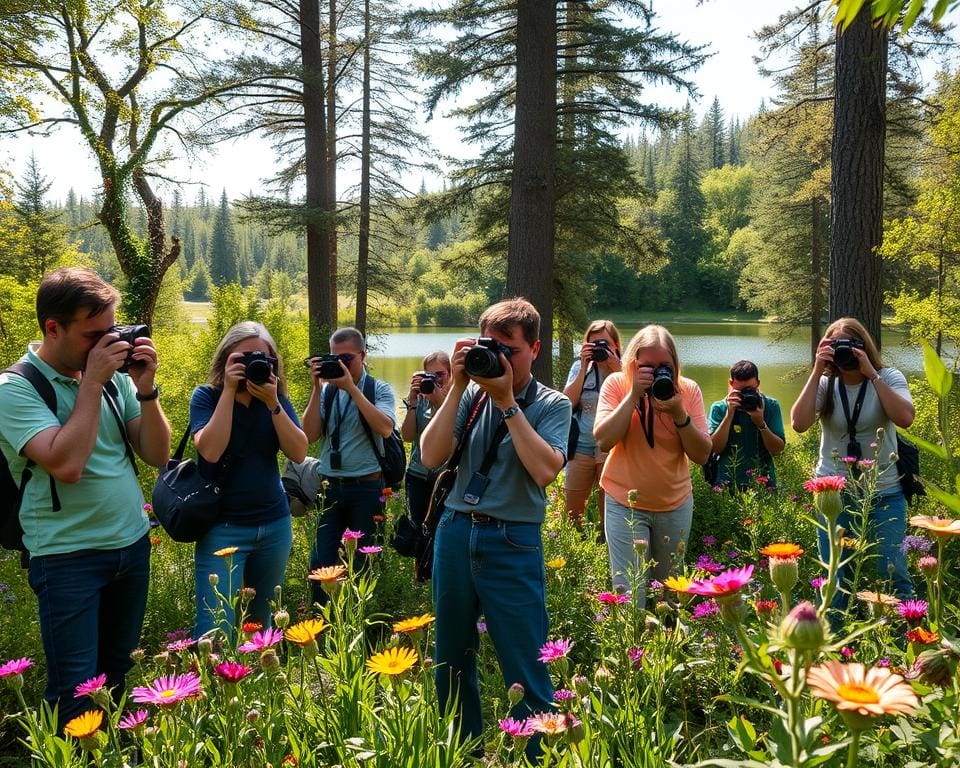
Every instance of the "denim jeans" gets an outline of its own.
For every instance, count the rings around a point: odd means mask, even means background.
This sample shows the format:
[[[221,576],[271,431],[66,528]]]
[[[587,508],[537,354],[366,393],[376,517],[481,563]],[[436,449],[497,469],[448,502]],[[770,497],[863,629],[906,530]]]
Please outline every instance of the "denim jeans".
[[[75,699],[74,690],[77,685],[104,672],[107,676],[107,686],[112,687],[116,700],[124,692],[126,674],[132,666],[130,652],[138,646],[144,617],[149,582],[150,546],[149,536],[145,535],[135,543],[123,548],[111,550],[88,549],[69,553],[32,557],[29,563],[29,582],[38,600],[40,628],[47,665],[46,699],[52,706],[59,703],[58,720],[60,729],[68,721],[92,707],[88,698]]]
[[[232,603],[222,604],[210,584],[209,575],[214,572],[219,579],[217,590],[230,601],[241,587],[252,587],[257,594],[246,607],[247,618],[269,628],[271,621],[271,606],[276,586],[283,585],[286,566],[292,546],[291,519],[289,515],[261,525],[240,525],[227,522],[217,523],[195,547],[196,609],[194,636],[199,637],[216,627],[232,638],[236,620]],[[227,557],[218,556],[213,553],[227,547],[238,547],[237,552]]]
[[[689,496],[676,509],[664,512],[652,512],[626,507],[607,494],[606,503],[605,528],[612,581],[614,588],[629,589],[631,578],[641,570],[639,554],[634,544],[635,540],[643,539],[647,542],[646,557],[653,560],[652,573],[654,578],[661,581],[669,575],[679,542],[686,542],[692,522],[693,496]],[[635,602],[642,609],[645,605],[645,588],[634,595]]]
[[[523,685],[526,696],[510,711],[510,717],[523,718],[533,713],[553,711],[553,689],[547,665],[537,660],[548,633],[543,555],[540,524],[499,521],[474,522],[469,516],[446,509],[439,522],[435,539],[433,589],[436,617],[436,684],[441,708],[446,707],[451,696],[458,696],[459,720],[463,739],[481,736],[483,727],[477,667],[479,640],[477,621],[482,612],[501,667],[505,688],[517,682]],[[539,753],[539,744],[532,740],[527,755],[535,758]]]
[[[867,564],[860,574],[872,581],[859,583],[858,589],[871,589],[873,576],[881,583],[889,583],[894,595],[902,599],[911,599],[915,592],[909,575],[906,556],[900,549],[906,532],[906,516],[907,502],[899,485],[874,497],[869,513],[868,521],[867,540],[875,544],[868,552],[873,558],[873,564]],[[859,513],[861,501],[855,498],[845,498],[844,508],[837,520],[837,525],[846,529],[847,535],[858,536],[852,529],[854,522],[853,510]],[[841,567],[838,573],[838,583],[849,591],[855,565],[851,562]],[[819,548],[821,560],[825,563],[829,560],[829,539],[826,531],[818,529]],[[850,596],[842,591],[838,590],[831,606],[835,611],[846,611]],[[820,516],[820,524],[826,526],[825,520]]]
[[[365,535],[359,542],[360,546],[373,545],[376,532],[374,516],[383,514],[384,504],[381,500],[383,491],[383,481],[379,479],[364,481],[354,481],[348,478],[341,480],[331,477],[323,497],[323,511],[318,522],[315,542],[311,552],[310,569],[340,563],[339,550],[344,530],[362,531]],[[311,581],[312,601],[324,605],[328,598],[317,582]],[[355,556],[355,565],[360,568],[366,559],[359,551]]]

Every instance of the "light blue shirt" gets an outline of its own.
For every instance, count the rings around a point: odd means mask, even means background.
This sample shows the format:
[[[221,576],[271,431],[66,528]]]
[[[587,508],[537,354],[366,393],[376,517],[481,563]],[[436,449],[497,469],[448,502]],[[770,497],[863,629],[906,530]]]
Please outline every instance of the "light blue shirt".
[[[575,453],[596,457],[596,442],[593,435],[593,429],[595,421],[601,386],[607,375],[592,363],[585,376],[578,404],[573,416],[578,421],[579,427],[579,437]],[[565,389],[576,380],[581,368],[581,362],[579,358],[574,361],[567,378]]]
[[[359,477],[382,471],[379,462],[359,417],[359,410],[348,393],[338,389],[330,410],[329,423],[324,422],[324,438],[320,456],[319,472],[323,475],[335,477]],[[395,423],[395,396],[388,382],[375,380],[374,405]],[[339,470],[330,466],[331,437],[339,426],[340,430],[339,436],[341,461]],[[334,385],[326,382],[319,396],[319,404],[324,417],[323,411],[326,388]],[[383,455],[383,439],[373,432],[377,445],[377,450]],[[365,370],[357,384],[362,393],[367,374]]]

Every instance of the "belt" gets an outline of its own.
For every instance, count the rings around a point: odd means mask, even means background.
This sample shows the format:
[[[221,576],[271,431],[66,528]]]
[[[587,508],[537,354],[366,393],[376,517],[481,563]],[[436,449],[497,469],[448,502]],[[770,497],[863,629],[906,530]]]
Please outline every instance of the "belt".
[[[353,477],[347,477],[327,476],[321,475],[321,480],[326,481],[332,484],[358,484],[382,479],[382,472],[378,471],[363,476]]]
[[[483,513],[461,510],[457,510],[457,513],[471,518],[472,521],[476,523],[495,523],[500,522],[500,519]]]

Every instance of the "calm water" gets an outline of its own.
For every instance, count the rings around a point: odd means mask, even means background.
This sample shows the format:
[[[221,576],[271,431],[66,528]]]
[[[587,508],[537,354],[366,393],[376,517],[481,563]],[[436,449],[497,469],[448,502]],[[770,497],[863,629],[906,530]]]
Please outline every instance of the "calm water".
[[[759,366],[762,392],[780,401],[785,421],[789,420],[789,409],[802,387],[809,370],[809,336],[807,332],[798,332],[784,339],[773,340],[771,325],[762,323],[665,323],[675,337],[684,374],[698,382],[703,392],[706,406],[726,395],[730,364],[742,359],[750,359]],[[469,329],[433,328],[425,329],[410,328],[391,330],[371,339],[368,359],[373,375],[386,380],[394,387],[398,402],[407,392],[410,374],[419,369],[423,356],[437,349],[452,352],[456,339],[472,334]],[[905,335],[884,329],[884,360],[908,374],[922,371],[922,357],[919,349],[905,346]],[[624,344],[641,324],[619,324]],[[572,361],[560,361],[557,365],[566,373]]]

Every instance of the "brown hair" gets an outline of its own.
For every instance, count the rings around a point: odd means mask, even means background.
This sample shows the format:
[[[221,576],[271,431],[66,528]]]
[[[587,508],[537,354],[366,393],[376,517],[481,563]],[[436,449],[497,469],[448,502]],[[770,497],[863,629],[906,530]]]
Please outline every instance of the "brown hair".
[[[511,334],[515,326],[520,326],[525,340],[531,346],[539,339],[540,329],[540,315],[534,306],[528,301],[521,297],[504,300],[488,307],[481,315],[479,319],[479,326],[481,333],[485,333],[489,329],[507,335]]]
[[[275,374],[277,378],[277,389],[279,393],[286,395],[287,391],[282,360],[277,351],[277,345],[268,330],[262,324],[251,321],[244,321],[233,326],[228,330],[218,345],[213,357],[207,382],[210,386],[222,388],[224,384],[224,374],[227,361],[236,346],[243,341],[250,338],[259,338],[265,342],[271,356],[277,359]]]
[[[608,320],[594,320],[588,326],[583,337],[583,342],[587,343],[592,335],[599,333],[606,332],[613,341],[618,357],[622,352],[621,339],[620,334],[614,323]]]
[[[449,374],[451,371],[451,364],[449,355],[443,351],[434,351],[425,356],[422,361],[422,366],[425,371],[427,366],[434,363],[438,363],[444,367]]]
[[[366,352],[366,346],[363,334],[357,329],[353,327],[345,327],[336,330],[330,337],[329,341],[330,345],[345,343],[350,343],[361,352]]]
[[[120,298],[119,292],[112,286],[91,270],[79,267],[65,267],[53,271],[44,276],[37,291],[36,302],[37,319],[41,330],[45,336],[45,322],[50,319],[54,320],[63,327],[69,326],[76,318],[78,311],[85,309],[88,317],[94,317],[116,305]]]
[[[872,366],[878,371],[885,367],[876,344],[866,327],[857,319],[852,317],[844,317],[836,320],[827,327],[823,338],[853,338],[862,341],[864,345],[864,350]],[[834,384],[838,374],[835,366],[830,366],[829,369],[827,391],[826,390],[821,416],[828,417],[832,414],[834,407]]]
[[[647,325],[639,330],[631,339],[624,353],[623,362],[636,361],[640,351],[654,347],[661,346],[667,349],[672,361],[674,378],[678,388],[680,387],[681,367],[674,338],[670,332],[664,327],[659,325]]]
[[[730,372],[730,379],[734,381],[748,381],[754,378],[759,379],[759,372],[756,364],[748,360],[740,360],[731,367]]]

